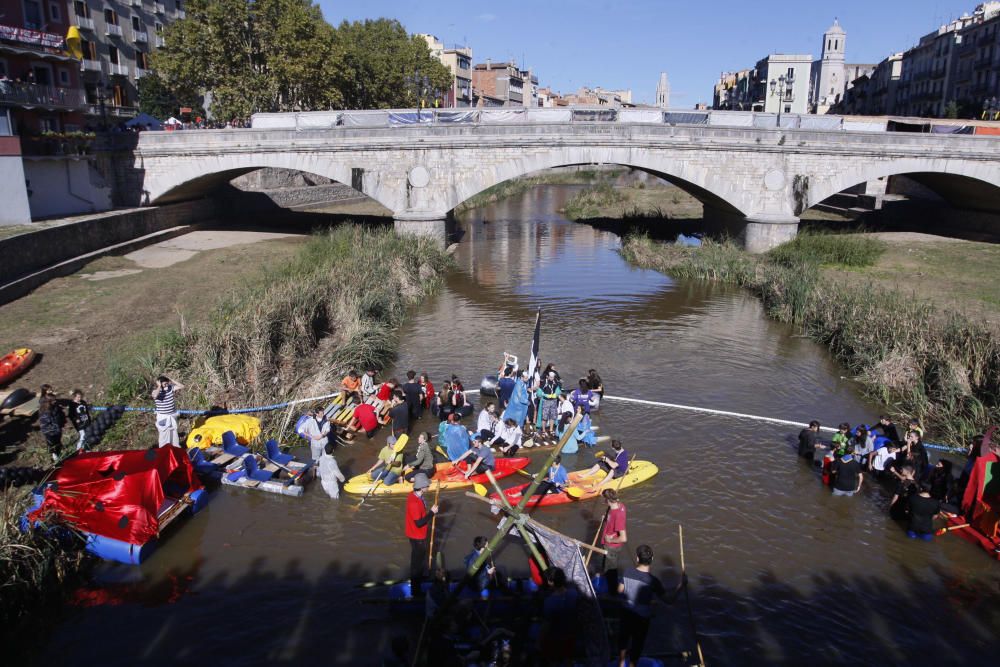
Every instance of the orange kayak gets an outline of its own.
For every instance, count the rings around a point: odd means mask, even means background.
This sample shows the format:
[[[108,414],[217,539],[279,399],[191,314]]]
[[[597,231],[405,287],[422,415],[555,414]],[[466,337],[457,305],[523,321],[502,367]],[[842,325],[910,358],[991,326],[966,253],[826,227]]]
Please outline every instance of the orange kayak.
[[[0,386],[7,384],[19,376],[29,368],[35,359],[35,353],[32,349],[26,348],[17,349],[1,358],[0,359]]]

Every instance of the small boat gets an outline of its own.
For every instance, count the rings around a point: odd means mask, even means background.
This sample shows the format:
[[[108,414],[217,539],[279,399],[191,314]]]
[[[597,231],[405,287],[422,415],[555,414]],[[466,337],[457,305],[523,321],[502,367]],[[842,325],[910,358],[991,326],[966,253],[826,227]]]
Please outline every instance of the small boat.
[[[31,348],[18,348],[0,358],[0,386],[6,385],[26,371],[35,360],[36,354]]]
[[[282,454],[275,440],[268,440],[265,446],[265,453],[258,462],[257,456],[237,444],[226,434],[228,443],[221,453],[211,452],[213,458],[208,463],[221,469],[221,484],[282,495],[301,497],[305,489],[305,485],[315,478],[315,467],[312,461],[304,462],[296,460],[292,454]],[[200,468],[200,461],[195,461],[196,468]]]
[[[602,469],[591,475],[589,469],[569,473],[567,486],[575,487],[581,491],[579,497],[574,497],[565,492],[534,496],[526,507],[559,505],[589,500],[599,497],[602,490],[593,489],[603,478],[606,474]],[[651,478],[658,473],[658,467],[654,464],[647,461],[636,460],[630,463],[629,468],[624,477],[608,484],[603,488],[622,489],[634,486]],[[520,502],[529,485],[526,483],[506,489],[504,493],[510,503],[515,504]],[[499,500],[497,494],[493,494],[491,498]]]
[[[81,453],[66,460],[56,471],[51,480],[34,491],[35,502],[22,518],[21,526],[24,531],[32,527],[57,531],[66,523],[86,538],[85,549],[102,559],[129,564],[138,564],[149,558],[166,529],[183,515],[197,513],[208,501],[209,497],[198,478],[187,454],[181,447],[166,446],[141,450]]]
[[[436,471],[431,481],[431,487],[436,489],[439,482],[442,490],[467,487],[477,483],[488,484],[489,480],[485,474],[473,475],[467,480],[464,475],[464,468],[457,466],[450,462],[444,462],[436,464]],[[412,491],[412,484],[401,479],[392,485],[381,484],[371,479],[367,473],[350,478],[342,489],[349,493],[365,495],[374,488],[373,495],[383,495],[406,494]],[[496,458],[496,469],[492,472],[495,479],[505,478],[525,468],[532,460],[526,457]]]
[[[39,404],[39,400],[35,393],[25,388],[21,387],[13,390],[0,390],[0,418],[7,416],[30,417],[34,415],[38,410]]]

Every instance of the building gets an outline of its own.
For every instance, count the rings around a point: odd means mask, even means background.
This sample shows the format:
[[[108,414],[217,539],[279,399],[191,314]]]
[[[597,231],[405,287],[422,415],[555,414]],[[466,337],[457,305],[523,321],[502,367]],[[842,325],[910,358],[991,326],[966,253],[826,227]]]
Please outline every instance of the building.
[[[978,5],[973,12],[962,16],[921,37],[917,44],[904,52],[892,54],[876,66],[870,76],[857,79],[856,87],[864,87],[834,109],[839,113],[935,117],[952,116],[967,118],[993,117],[1000,106],[997,101],[1000,94],[1000,3],[995,1]]]
[[[750,108],[750,84],[754,70],[747,69],[733,72],[723,72],[714,87],[712,108],[722,110],[744,110]]]
[[[811,55],[782,54],[772,54],[757,62],[753,69],[722,73],[713,90],[713,109],[755,111],[773,113],[808,113],[809,103],[810,75],[813,59]]]
[[[811,96],[810,109],[812,113],[827,114],[833,106],[840,104],[855,81],[863,77],[870,77],[876,66],[872,64],[846,64],[846,49],[847,33],[835,18],[834,24],[824,33],[820,59],[813,63],[811,73]]]
[[[138,107],[137,81],[151,70],[150,55],[157,48],[163,45],[163,27],[185,17],[182,0],[67,0],[71,23],[79,27],[83,43],[83,60],[81,68],[89,115],[94,126],[112,126],[135,115]]]
[[[661,72],[656,90],[655,99],[655,106],[665,110],[669,108],[670,104],[670,87],[666,72]]]
[[[474,65],[472,73],[472,82],[476,97],[485,101],[492,99],[502,101],[502,106],[524,106],[524,72],[517,67],[513,62],[505,63],[495,63],[488,60],[484,63]]]
[[[472,49],[468,47],[445,48],[444,44],[434,36],[429,34],[420,34],[419,36],[425,39],[433,57],[449,68],[452,74],[452,84],[448,91],[444,91],[443,107],[473,107],[472,56]]]

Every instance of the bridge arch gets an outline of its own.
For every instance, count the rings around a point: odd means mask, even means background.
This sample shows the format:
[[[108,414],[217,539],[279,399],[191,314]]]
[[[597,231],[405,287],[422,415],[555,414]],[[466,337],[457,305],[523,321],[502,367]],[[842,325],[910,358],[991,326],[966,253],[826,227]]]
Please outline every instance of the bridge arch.
[[[151,190],[144,192],[144,204],[161,204],[193,199],[209,195],[233,179],[245,174],[264,168],[286,169],[323,177],[353,187],[351,168],[332,159],[303,152],[231,154],[213,156],[192,156],[187,159],[183,170],[173,170],[159,174],[157,179],[146,179],[154,184]],[[377,193],[359,191],[359,193],[369,197],[392,211],[393,202],[381,200]]]
[[[477,194],[506,181],[555,168],[601,164],[621,166],[641,170],[671,183],[692,195],[704,204],[727,214],[745,216],[753,212],[752,196],[734,180],[728,177],[720,161],[719,168],[707,168],[703,163],[680,159],[666,159],[648,150],[631,148],[625,149],[574,146],[553,149],[540,153],[503,161],[489,167],[456,174],[445,196],[445,209],[450,211]]]

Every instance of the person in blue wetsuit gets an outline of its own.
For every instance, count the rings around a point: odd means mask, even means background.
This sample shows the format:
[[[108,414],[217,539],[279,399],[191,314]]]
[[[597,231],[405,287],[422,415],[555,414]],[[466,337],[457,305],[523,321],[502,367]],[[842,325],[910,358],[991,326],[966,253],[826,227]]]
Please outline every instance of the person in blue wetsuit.
[[[540,484],[536,493],[539,495],[544,495],[550,493],[558,493],[563,491],[568,482],[568,474],[565,467],[561,465],[561,456],[557,455],[549,469],[545,479]]]
[[[446,428],[444,430],[444,440],[443,444],[445,448],[449,459],[454,462],[460,459],[470,448],[470,442],[469,433],[465,427],[460,424],[460,417],[456,412],[449,415]]]
[[[579,448],[579,434],[574,428],[562,450],[562,453],[569,454],[576,453]],[[573,420],[573,415],[570,413],[564,413],[559,420],[556,431],[559,438],[561,439]]]

